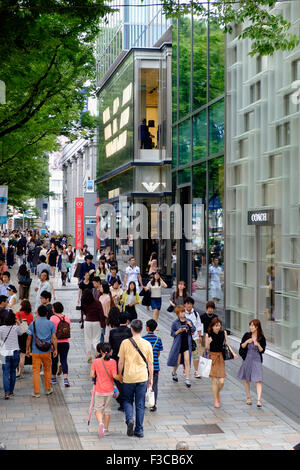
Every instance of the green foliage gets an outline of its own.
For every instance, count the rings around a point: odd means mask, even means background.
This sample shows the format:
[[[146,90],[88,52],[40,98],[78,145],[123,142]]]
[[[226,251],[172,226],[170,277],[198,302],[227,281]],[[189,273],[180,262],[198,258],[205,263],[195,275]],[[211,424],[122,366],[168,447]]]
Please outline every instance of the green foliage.
[[[165,12],[168,17],[179,18],[192,12],[201,18],[215,23],[226,32],[232,33],[233,25],[244,23],[245,25],[243,32],[237,37],[241,38],[247,38],[251,40],[251,48],[250,55],[273,55],[276,50],[292,50],[299,42],[299,37],[290,33],[290,23],[285,20],[282,15],[277,15],[271,10],[277,2],[276,0],[241,0],[238,5],[231,0],[214,0],[208,9],[207,4],[199,0],[193,0],[190,2],[179,3],[178,0],[162,0],[163,7]]]
[[[104,0],[1,0],[0,5],[0,13],[2,21],[0,32],[0,79],[6,84],[6,103],[0,106],[0,181],[4,184],[9,184],[9,204],[19,204],[28,197],[41,197],[47,195],[47,189],[48,167],[44,156],[49,152],[57,149],[57,136],[64,135],[72,140],[81,137],[88,138],[94,133],[95,119],[87,113],[82,113],[87,96],[91,94],[95,88],[95,72],[94,41],[99,32],[101,18],[111,9],[104,5]],[[88,79],[92,85],[84,86]]]

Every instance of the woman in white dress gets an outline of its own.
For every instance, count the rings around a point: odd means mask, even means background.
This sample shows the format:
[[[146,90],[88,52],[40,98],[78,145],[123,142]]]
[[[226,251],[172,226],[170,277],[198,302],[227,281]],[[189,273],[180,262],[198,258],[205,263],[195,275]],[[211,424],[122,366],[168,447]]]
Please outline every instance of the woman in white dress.
[[[219,258],[215,257],[212,264],[209,268],[210,293],[210,299],[212,299],[216,304],[222,297],[222,286],[221,277],[223,276],[223,272],[221,267],[219,265]]]

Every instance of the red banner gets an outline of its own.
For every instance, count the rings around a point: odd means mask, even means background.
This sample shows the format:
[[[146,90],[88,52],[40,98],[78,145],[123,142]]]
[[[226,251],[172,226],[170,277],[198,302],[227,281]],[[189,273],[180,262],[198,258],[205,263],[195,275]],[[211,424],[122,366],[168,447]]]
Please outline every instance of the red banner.
[[[99,250],[100,250],[100,204],[99,206],[100,200],[98,196],[97,199],[97,204],[98,204],[96,208],[96,249]]]
[[[84,198],[75,198],[75,249],[78,249],[83,248],[84,240]]]

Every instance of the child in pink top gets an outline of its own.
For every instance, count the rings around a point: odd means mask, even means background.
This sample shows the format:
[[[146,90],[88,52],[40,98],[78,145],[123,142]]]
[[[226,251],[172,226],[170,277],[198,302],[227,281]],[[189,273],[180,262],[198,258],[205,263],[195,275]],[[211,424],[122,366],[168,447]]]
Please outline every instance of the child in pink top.
[[[59,356],[62,369],[64,376],[64,383],[65,387],[70,387],[68,379],[68,364],[67,359],[69,348],[70,339],[71,338],[67,337],[62,339],[57,338],[57,349],[58,353],[55,359],[52,354],[52,373],[51,384],[53,385],[57,383],[56,377],[57,373],[58,365],[58,358]],[[52,306],[53,310],[53,314],[49,320],[54,323],[57,335],[58,325],[62,320],[66,322],[70,325],[70,319],[67,315],[63,315],[64,307],[60,302],[55,302]]]
[[[94,409],[99,425],[98,435],[101,437],[108,435],[108,429],[110,418],[110,404],[114,391],[114,379],[121,381],[122,379],[117,373],[117,364],[115,360],[110,358],[111,351],[111,347],[109,343],[99,343],[97,346],[97,350],[99,354],[98,358],[93,361],[90,374],[91,378],[96,378],[95,391],[95,402]],[[102,418],[104,416],[104,423],[103,425]]]

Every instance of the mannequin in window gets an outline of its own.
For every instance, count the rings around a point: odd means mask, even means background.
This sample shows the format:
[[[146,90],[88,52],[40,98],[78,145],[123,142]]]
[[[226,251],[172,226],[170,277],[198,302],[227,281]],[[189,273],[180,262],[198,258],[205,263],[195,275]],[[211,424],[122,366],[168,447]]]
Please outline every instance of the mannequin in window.
[[[143,119],[142,123],[139,127],[139,136],[141,143],[141,149],[151,149],[153,148],[152,137],[154,137],[150,134],[149,129],[146,123],[146,119]]]

